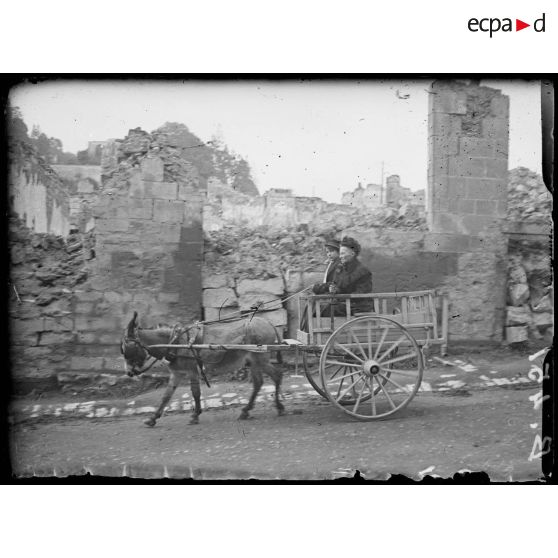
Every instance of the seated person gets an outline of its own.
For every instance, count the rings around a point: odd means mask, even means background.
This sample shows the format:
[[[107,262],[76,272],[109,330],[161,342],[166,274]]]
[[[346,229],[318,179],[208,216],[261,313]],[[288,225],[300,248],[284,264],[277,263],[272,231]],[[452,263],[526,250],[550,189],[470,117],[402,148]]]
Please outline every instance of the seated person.
[[[312,290],[314,294],[324,294],[329,292],[329,286],[331,283],[336,269],[340,263],[339,252],[340,246],[340,242],[336,240],[330,240],[325,243],[326,258],[327,267],[324,274],[323,282],[313,284]]]
[[[340,264],[336,267],[331,281],[327,285],[328,292],[332,294],[358,294],[371,293],[373,288],[372,283],[372,273],[357,259],[361,249],[360,245],[354,238],[345,236],[340,243]],[[351,304],[351,313],[371,311],[373,301],[365,299],[355,299]],[[334,315],[346,316],[346,309],[345,300],[340,300],[335,305],[327,306],[323,315],[329,316],[331,306],[334,306]]]
[[[314,294],[327,294],[336,269],[340,262],[339,255],[340,241],[331,239],[326,241],[324,246],[326,254],[326,260],[327,266],[324,275],[323,281],[316,283],[311,287]],[[300,315],[300,329],[307,332],[307,314],[305,311],[301,317]],[[315,315],[315,310],[313,305],[313,315]]]

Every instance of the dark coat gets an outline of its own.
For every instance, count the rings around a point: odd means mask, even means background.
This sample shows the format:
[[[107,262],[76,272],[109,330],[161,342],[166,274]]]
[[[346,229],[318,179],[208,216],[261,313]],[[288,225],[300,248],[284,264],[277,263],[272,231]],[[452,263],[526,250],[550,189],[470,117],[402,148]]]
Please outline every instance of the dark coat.
[[[372,273],[356,257],[345,265],[340,263],[336,268],[333,277],[332,282],[337,288],[337,294],[358,294],[371,293],[373,289],[372,278]],[[352,313],[357,312],[366,312],[372,309],[372,300],[363,299],[351,301],[351,305]],[[336,305],[337,309],[336,314],[344,315],[344,311],[345,305],[343,301]],[[329,284],[328,284],[325,292],[329,292]]]

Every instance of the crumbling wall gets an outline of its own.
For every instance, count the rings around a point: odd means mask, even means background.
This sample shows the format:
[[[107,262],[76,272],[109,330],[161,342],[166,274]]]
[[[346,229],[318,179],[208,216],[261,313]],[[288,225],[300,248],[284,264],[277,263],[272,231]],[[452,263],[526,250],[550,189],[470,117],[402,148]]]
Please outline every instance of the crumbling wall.
[[[52,169],[36,151],[32,146],[21,141],[15,140],[17,145],[10,146],[9,156],[9,182],[8,186],[10,209],[20,217],[28,228],[38,233],[52,234],[66,236],[70,229],[70,217],[69,196],[61,180]]]

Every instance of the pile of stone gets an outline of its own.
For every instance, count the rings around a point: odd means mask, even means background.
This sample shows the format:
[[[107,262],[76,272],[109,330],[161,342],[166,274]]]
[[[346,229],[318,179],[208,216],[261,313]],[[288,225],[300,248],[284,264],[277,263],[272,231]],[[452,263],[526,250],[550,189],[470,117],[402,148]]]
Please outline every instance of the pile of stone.
[[[88,261],[95,257],[93,230],[83,235],[73,231],[65,239],[56,235],[34,233],[16,216],[11,216],[9,222],[10,252],[10,266],[11,300],[18,303],[11,306],[17,316],[20,304],[34,306],[36,316],[41,312],[35,307],[47,307],[56,301],[68,298],[74,288],[88,278]]]
[[[508,266],[507,302],[506,315],[506,341],[511,344],[526,342],[530,340],[543,340],[550,342],[553,335],[553,290],[549,255],[542,250],[530,250],[516,251],[510,255]]]
[[[539,222],[548,223],[551,218],[552,204],[552,196],[544,184],[541,176],[534,172],[524,167],[519,167],[510,171],[508,177],[508,220],[513,221],[531,223]]]
[[[207,232],[204,247],[204,259],[205,269],[208,274],[227,275],[235,279],[270,279],[283,277],[288,268],[314,268],[324,262],[323,245],[325,235],[314,236],[301,227],[293,231],[279,231],[265,227],[251,228],[226,227],[219,231]]]

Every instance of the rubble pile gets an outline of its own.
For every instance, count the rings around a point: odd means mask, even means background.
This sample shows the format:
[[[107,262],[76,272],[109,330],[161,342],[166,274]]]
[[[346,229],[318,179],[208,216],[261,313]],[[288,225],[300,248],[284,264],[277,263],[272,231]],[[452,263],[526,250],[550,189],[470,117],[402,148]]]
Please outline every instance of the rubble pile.
[[[509,220],[513,221],[529,223],[540,222],[548,223],[551,217],[552,197],[545,185],[540,175],[524,167],[519,167],[509,171],[508,177],[508,204],[507,215]]]
[[[66,239],[54,235],[33,233],[17,216],[11,216],[9,222],[10,250],[10,279],[11,285],[10,300],[17,302],[11,307],[18,314],[19,304],[32,304],[36,307],[46,307],[61,299],[68,299],[75,287],[85,281],[88,276],[88,261],[95,257],[93,230],[83,235],[72,231]],[[34,313],[39,314],[37,308]]]
[[[167,123],[150,133],[139,128],[131,129],[128,134],[123,140],[116,142],[116,150],[110,166],[106,161],[103,167],[103,175],[111,180],[110,186],[123,184],[128,177],[130,170],[140,166],[142,160],[148,157],[158,157],[163,161],[164,167],[163,181],[187,183],[191,182],[193,176],[199,178],[202,188],[206,189],[207,181],[210,177],[223,178],[224,169],[217,165],[215,161],[219,160],[220,151],[209,143],[205,143],[187,129],[185,125],[177,123]],[[249,189],[245,194],[254,195],[253,191]]]
[[[508,263],[507,304],[506,313],[506,339],[508,343],[520,343],[532,340],[540,340],[551,341],[553,334],[553,293],[552,272],[550,264],[550,257],[544,247],[535,246],[523,241],[511,245]]]
[[[227,227],[217,231],[207,232],[204,245],[204,271],[208,274],[225,274],[233,278],[269,279],[284,276],[287,269],[313,269],[324,262],[323,247],[325,236],[315,236],[307,234],[302,226],[293,231],[277,231],[263,226],[256,229],[248,228]]]

